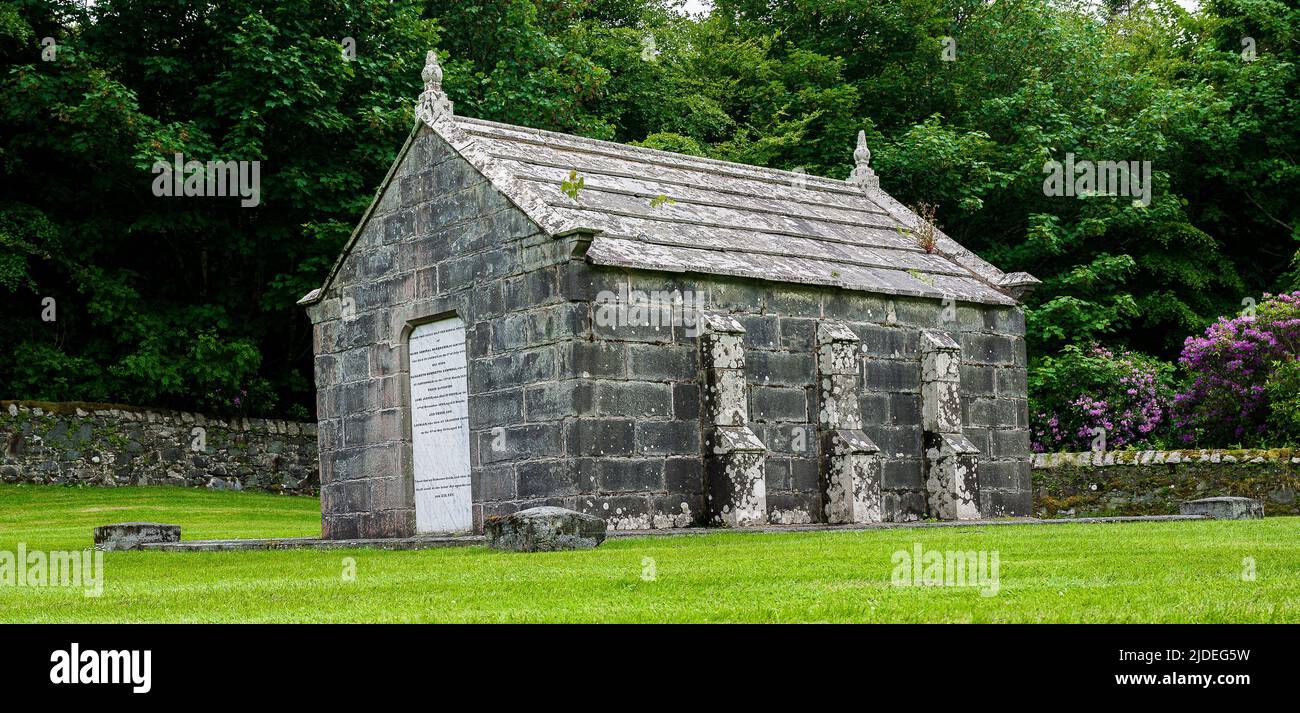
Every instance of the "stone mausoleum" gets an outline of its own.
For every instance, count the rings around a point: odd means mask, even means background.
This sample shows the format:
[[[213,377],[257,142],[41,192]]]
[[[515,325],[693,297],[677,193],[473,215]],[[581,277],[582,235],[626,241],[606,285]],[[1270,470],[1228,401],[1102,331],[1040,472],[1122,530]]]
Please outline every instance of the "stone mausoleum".
[[[302,298],[314,327],[324,537],[336,539],[482,531],[484,518],[538,505],[556,505],[600,516],[617,529],[988,518],[1031,514],[1024,317],[1018,300],[1038,281],[1024,273],[1005,274],[937,231],[881,190],[862,136],[854,153],[856,167],[845,181],[688,156],[457,116],[441,87],[442,71],[430,52],[414,129],[322,287]]]

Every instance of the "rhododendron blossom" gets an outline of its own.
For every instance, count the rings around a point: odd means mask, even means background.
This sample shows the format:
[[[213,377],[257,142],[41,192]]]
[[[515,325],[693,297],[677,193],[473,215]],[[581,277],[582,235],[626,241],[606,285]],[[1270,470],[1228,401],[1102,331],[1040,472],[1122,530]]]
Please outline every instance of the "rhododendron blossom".
[[[1167,420],[1166,406],[1169,390],[1161,366],[1153,359],[1125,350],[1117,352],[1098,345],[1089,349],[1067,353],[1060,359],[1075,365],[1069,374],[1078,378],[1078,383],[1067,383],[1071,387],[1078,387],[1077,395],[1061,404],[1052,412],[1037,410],[1031,416],[1032,435],[1031,448],[1036,452],[1067,450],[1090,450],[1099,433],[1104,432],[1106,448],[1120,448],[1147,445]]]
[[[1254,312],[1231,318],[1223,317],[1205,330],[1204,337],[1187,337],[1179,362],[1189,374],[1186,390],[1174,396],[1174,424],[1181,432],[1182,441],[1189,444],[1201,441],[1217,446],[1238,442],[1260,441],[1267,430],[1269,407],[1265,384],[1276,363],[1296,360],[1300,350],[1300,292],[1267,296]]]

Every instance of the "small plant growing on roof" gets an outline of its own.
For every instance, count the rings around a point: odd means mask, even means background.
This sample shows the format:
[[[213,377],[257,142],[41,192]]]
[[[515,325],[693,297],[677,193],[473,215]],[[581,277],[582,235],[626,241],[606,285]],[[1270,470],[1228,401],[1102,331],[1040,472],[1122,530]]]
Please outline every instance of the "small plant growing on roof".
[[[585,177],[579,176],[575,170],[570,171],[569,177],[561,182],[561,190],[572,199],[576,200],[580,191],[585,185]]]
[[[923,202],[911,207],[912,212],[916,214],[919,219],[919,223],[915,231],[906,228],[896,227],[900,235],[911,236],[925,252],[930,254],[934,253],[937,247],[937,229],[935,223],[935,206]]]
[[[676,202],[674,198],[669,197],[664,194],[660,194],[650,200],[650,207],[655,208],[667,204],[673,204]]]

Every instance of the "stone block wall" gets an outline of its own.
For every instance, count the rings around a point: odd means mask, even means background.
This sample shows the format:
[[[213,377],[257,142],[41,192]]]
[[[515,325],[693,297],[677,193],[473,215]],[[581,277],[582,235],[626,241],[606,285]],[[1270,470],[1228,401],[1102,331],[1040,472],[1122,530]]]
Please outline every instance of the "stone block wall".
[[[615,529],[667,528],[703,524],[704,509],[699,357],[695,341],[675,340],[671,313],[635,316],[627,329],[607,323],[592,296],[608,288],[610,274],[592,270],[577,254],[559,266],[560,291],[557,295],[578,327],[555,345],[557,363],[553,381],[537,381],[522,389],[522,412],[513,423],[501,423],[507,443],[516,429],[555,433],[554,448],[542,452],[490,454],[491,431],[480,441],[480,460],[491,457],[492,464],[485,463],[481,479],[509,485],[484,493],[484,513],[501,513],[540,504],[556,505],[603,517]]]
[[[612,453],[627,463],[608,459],[587,466],[594,469],[627,468],[630,477],[585,483],[581,508],[635,527],[662,527],[698,524],[703,488],[700,469],[698,329],[687,319],[688,310],[675,310],[658,299],[653,324],[628,324],[600,319],[601,295],[615,295],[627,314],[645,316],[635,306],[650,295],[681,294],[684,308],[691,301],[705,311],[731,315],[744,327],[745,374],[749,389],[749,425],[766,447],[766,496],[769,520],[774,523],[818,522],[824,518],[819,481],[815,383],[816,325],[820,320],[844,321],[862,339],[861,406],[864,432],[879,446],[883,466],[882,489],[886,519],[917,519],[927,516],[922,463],[919,332],[924,329],[947,330],[962,346],[962,391],[965,434],[980,450],[982,513],[987,516],[1029,515],[1031,504],[1023,316],[1019,309],[941,304],[937,301],[850,292],[834,288],[806,288],[749,280],[617,270],[571,262],[567,269],[581,275],[586,294],[576,291],[573,298],[591,300],[592,342],[573,346],[592,356],[575,376],[595,393],[612,395],[599,400],[593,415],[619,435]]]
[[[0,482],[15,483],[111,486],[126,485],[173,485],[225,490],[254,490],[291,494],[316,495],[319,491],[316,424],[268,419],[218,419],[195,413],[145,409],[103,404],[0,401],[0,433],[4,446]]]
[[[1125,451],[1035,454],[1032,459],[1035,513],[1042,517],[1178,514],[1179,502],[1207,497],[1237,496],[1254,498],[1263,502],[1266,515],[1300,515],[1297,493],[1300,488],[1300,451],[1286,449],[1256,450]]]

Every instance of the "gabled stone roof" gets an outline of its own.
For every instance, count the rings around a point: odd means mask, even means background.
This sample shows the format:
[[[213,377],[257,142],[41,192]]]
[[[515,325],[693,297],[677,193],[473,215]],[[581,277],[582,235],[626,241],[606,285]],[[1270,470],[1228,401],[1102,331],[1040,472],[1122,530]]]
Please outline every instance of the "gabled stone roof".
[[[1004,274],[937,230],[933,252],[927,252],[913,234],[921,219],[881,190],[868,162],[870,154],[861,135],[855,155],[857,167],[847,181],[690,156],[456,116],[441,87],[441,73],[431,52],[417,115],[544,230],[556,236],[577,232],[594,233],[587,255],[592,263],[626,268],[736,276],[781,282],[836,286],[852,290],[1014,306],[1023,290],[1038,282],[1026,273]],[[561,187],[573,172],[583,180],[575,196]],[[323,288],[302,299],[311,303],[323,293]]]

